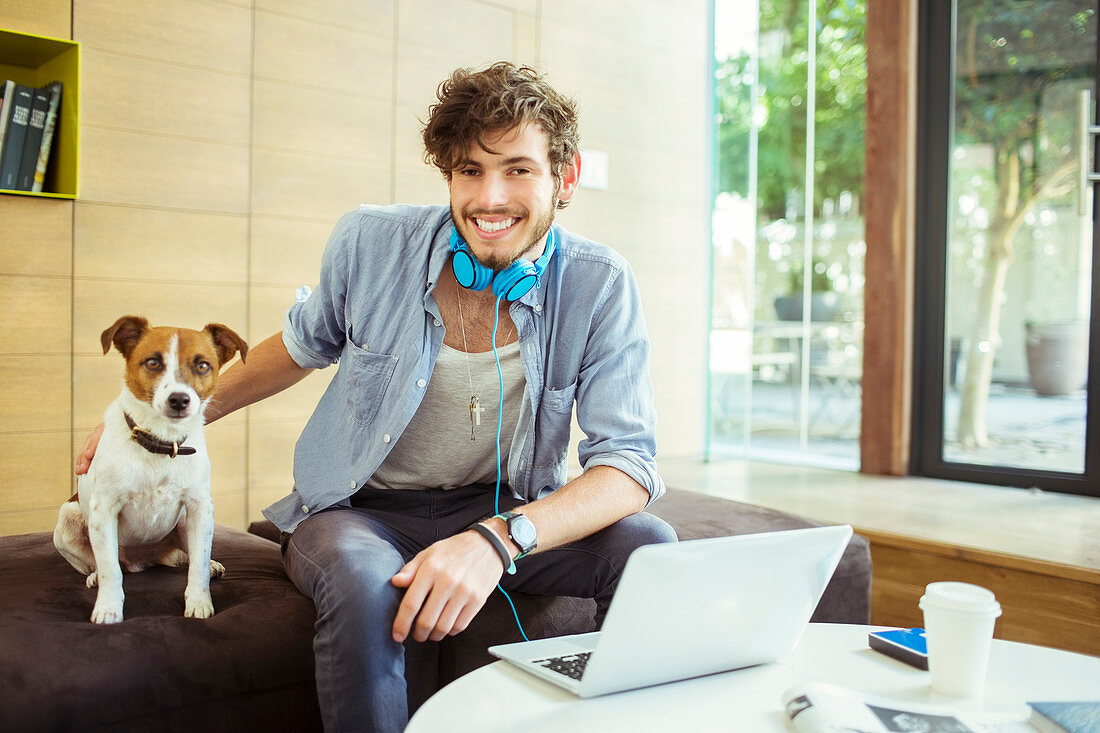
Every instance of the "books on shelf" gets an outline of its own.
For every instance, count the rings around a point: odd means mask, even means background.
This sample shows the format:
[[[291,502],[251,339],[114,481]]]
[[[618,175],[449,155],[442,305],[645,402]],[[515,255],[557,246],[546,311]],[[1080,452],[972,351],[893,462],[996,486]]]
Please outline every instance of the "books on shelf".
[[[61,100],[62,82],[55,81],[46,86],[50,93],[49,102],[41,144],[37,152],[31,189],[34,193],[43,191],[44,182],[56,127],[56,123]]]
[[[9,81],[5,85],[5,98],[2,148],[0,146],[0,189],[17,190],[19,168],[33,100],[33,92],[29,87]]]
[[[33,99],[20,161],[17,182],[16,186],[18,190],[31,190],[39,150],[42,140],[46,117],[50,101],[49,88],[44,87],[31,90]]]
[[[20,191],[42,191],[56,127],[57,114],[61,99],[62,83],[56,81],[39,88],[32,88],[9,80],[3,83],[3,99],[0,114],[0,189]]]
[[[1029,721],[1036,729],[1045,733],[1100,733],[1100,700],[1094,701],[1034,702],[1027,702],[1032,710]]]
[[[873,733],[893,731],[940,731],[954,733],[1036,733],[1022,715],[987,713],[958,712],[950,708],[898,701],[864,694],[830,684],[811,682],[790,688],[783,695],[782,701],[788,717],[797,733]]]

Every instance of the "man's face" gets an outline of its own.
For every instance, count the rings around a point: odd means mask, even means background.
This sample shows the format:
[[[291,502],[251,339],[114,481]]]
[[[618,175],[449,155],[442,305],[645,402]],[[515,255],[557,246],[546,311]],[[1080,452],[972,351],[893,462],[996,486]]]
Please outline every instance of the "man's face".
[[[579,165],[566,166],[561,177],[555,176],[549,160],[545,133],[536,124],[525,124],[519,127],[490,135],[485,141],[489,151],[473,142],[464,159],[451,173],[449,184],[451,212],[458,231],[479,263],[496,271],[502,270],[521,257],[533,259],[540,253],[543,240],[553,221],[557,201],[571,198],[576,188]]]

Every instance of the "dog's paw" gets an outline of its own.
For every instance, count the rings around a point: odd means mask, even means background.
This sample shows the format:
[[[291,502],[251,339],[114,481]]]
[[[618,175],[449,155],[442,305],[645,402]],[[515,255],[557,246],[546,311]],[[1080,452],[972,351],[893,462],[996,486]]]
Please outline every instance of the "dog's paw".
[[[95,624],[114,624],[119,623],[124,619],[121,611],[116,612],[112,611],[108,612],[104,612],[93,610],[91,618],[91,622]]]
[[[211,597],[208,591],[198,592],[185,591],[185,611],[184,616],[188,618],[197,618],[202,619],[211,617],[214,613],[214,609]]]
[[[96,588],[98,584],[96,571],[92,571],[94,572],[89,573],[86,579],[86,587],[90,589],[92,588]]]
[[[222,577],[226,571],[225,567],[217,561],[211,560],[210,563],[210,578],[213,579]]]
[[[214,615],[214,611],[212,602],[205,602],[207,603],[186,604],[184,616],[188,618],[205,619]]]
[[[93,609],[91,617],[92,623],[99,624],[113,624],[121,622],[123,619],[122,604],[106,603],[97,601]]]

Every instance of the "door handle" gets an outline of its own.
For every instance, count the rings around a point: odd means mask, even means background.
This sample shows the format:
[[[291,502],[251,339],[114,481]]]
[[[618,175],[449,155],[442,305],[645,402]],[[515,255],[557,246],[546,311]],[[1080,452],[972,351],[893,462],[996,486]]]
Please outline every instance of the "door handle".
[[[1078,120],[1078,215],[1087,217],[1089,210],[1088,205],[1092,190],[1092,185],[1100,181],[1100,172],[1093,170],[1092,166],[1094,158],[1094,140],[1100,133],[1100,125],[1093,124],[1094,110],[1091,90],[1083,89],[1078,92],[1078,102],[1077,106]]]

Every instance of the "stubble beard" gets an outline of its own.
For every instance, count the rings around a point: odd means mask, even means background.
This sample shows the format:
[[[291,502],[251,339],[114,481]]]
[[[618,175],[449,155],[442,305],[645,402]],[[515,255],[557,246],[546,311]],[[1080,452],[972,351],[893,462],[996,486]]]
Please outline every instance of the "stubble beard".
[[[478,263],[494,272],[502,271],[537,248],[546,235],[555,219],[557,196],[560,187],[560,183],[556,178],[550,205],[544,210],[539,212],[533,221],[534,226],[531,238],[517,246],[511,253],[491,253],[487,259],[483,259],[470,248],[470,253]],[[516,216],[516,214],[507,210],[491,211],[476,209],[467,210],[464,216],[458,216],[452,203],[451,208],[452,220],[455,224],[461,237],[469,245],[470,239],[464,229],[468,226],[476,229],[476,225],[468,222],[478,215],[493,215]]]
[[[547,212],[543,212],[533,221],[534,227],[530,238],[520,243],[509,252],[491,251],[486,258],[478,254],[470,247],[470,253],[478,263],[495,272],[500,272],[527,255],[542,242],[554,220],[554,209],[550,208]],[[470,238],[463,230],[468,226],[476,228],[476,224],[470,223],[470,218],[479,214],[487,215],[491,212],[482,211],[472,211],[463,217],[458,216],[452,207],[452,219],[458,227],[460,236],[469,244]],[[492,212],[499,215],[504,212]]]

